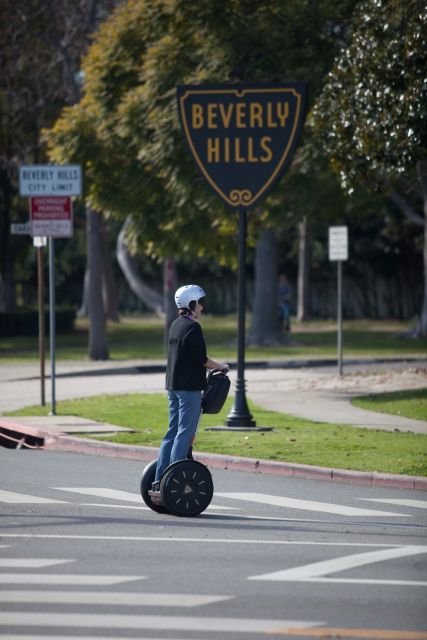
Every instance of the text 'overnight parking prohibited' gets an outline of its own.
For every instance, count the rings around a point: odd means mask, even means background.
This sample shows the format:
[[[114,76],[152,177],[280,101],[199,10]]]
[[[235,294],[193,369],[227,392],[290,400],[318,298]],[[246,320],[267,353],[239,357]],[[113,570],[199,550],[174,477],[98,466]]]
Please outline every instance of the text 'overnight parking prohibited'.
[[[212,189],[232,208],[252,208],[276,183],[291,160],[301,132],[304,118],[306,88],[304,83],[288,83],[283,85],[200,85],[185,85],[177,87],[178,109],[185,138],[197,167]]]

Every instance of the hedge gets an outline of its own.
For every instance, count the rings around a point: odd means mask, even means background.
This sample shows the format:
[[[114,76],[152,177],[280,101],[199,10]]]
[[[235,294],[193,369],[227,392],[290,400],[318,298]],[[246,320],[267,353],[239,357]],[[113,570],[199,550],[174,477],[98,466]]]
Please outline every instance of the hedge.
[[[34,336],[38,335],[39,327],[39,318],[37,309],[21,309],[13,312],[0,313],[0,337],[11,337],[25,335],[30,336]],[[71,331],[73,328],[76,312],[75,308],[65,307],[60,307],[55,310],[55,324],[57,333],[63,333]],[[49,326],[49,308],[45,312],[45,322],[46,332],[48,332]]]

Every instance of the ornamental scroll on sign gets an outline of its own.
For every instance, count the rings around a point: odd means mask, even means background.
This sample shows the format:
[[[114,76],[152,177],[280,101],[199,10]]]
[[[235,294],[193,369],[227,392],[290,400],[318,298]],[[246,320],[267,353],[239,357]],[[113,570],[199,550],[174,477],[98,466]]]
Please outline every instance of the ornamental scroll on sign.
[[[185,138],[197,167],[210,186],[228,206],[237,209],[252,209],[260,199],[264,197],[280,178],[292,159],[303,126],[306,88],[304,83],[289,83],[285,85],[199,85],[184,85],[177,87],[178,110]]]

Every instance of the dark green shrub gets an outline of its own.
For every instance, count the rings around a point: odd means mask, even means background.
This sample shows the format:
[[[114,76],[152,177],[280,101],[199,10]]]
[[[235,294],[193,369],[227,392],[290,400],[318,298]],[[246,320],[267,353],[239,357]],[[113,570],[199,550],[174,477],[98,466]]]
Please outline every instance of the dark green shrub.
[[[20,309],[10,313],[0,313],[0,337],[12,337],[21,335],[34,336],[38,335],[39,327],[38,309]],[[76,309],[68,307],[60,307],[55,309],[55,324],[57,333],[64,333],[72,331],[76,314]],[[49,308],[45,309],[45,323],[46,333],[48,333],[49,327]]]

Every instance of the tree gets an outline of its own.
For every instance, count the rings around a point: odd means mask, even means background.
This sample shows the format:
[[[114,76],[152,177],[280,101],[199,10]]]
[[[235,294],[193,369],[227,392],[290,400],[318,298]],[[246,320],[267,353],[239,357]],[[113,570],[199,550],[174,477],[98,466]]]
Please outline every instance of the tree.
[[[311,102],[320,91],[323,78],[333,59],[337,44],[328,37],[329,23],[343,23],[351,12],[355,0],[340,3],[308,0],[271,0],[261,3],[251,0],[235,0],[225,3],[221,0],[193,4],[185,0],[166,1],[130,0],[118,8],[103,25],[83,64],[84,94],[78,106],[65,110],[48,135],[52,160],[84,163],[88,205],[123,220],[130,215],[132,221],[127,236],[131,250],[141,249],[158,260],[167,256],[176,258],[183,253],[212,256],[221,262],[235,261],[234,218],[200,181],[184,146],[176,109],[175,86],[182,83],[231,82],[278,82],[288,78],[305,79],[310,83]],[[266,218],[274,219],[277,227],[283,217],[283,187],[265,203]],[[261,230],[257,216],[252,215],[249,229],[251,240]]]
[[[339,173],[343,188],[350,192],[358,183],[386,194],[406,217],[422,228],[424,233],[424,298],[418,324],[412,334],[418,336],[427,336],[427,163],[426,134],[427,130],[425,101],[427,93],[425,74],[427,59],[425,44],[427,33],[427,16],[425,0],[365,0],[358,8],[352,30],[351,40],[338,57],[314,110],[312,123],[335,171]]]
[[[0,32],[1,69],[0,89],[1,111],[0,138],[2,151],[0,157],[0,188],[2,192],[1,204],[2,238],[0,249],[0,304],[5,310],[12,308],[15,300],[13,262],[17,243],[10,239],[9,230],[13,209],[26,213],[18,199],[17,179],[19,163],[43,163],[46,159],[45,150],[40,131],[54,122],[64,105],[77,102],[80,98],[80,79],[79,74],[80,60],[89,43],[91,35],[99,21],[105,18],[115,4],[116,0],[59,0],[53,3],[48,0],[23,0],[18,3],[4,2]],[[106,258],[103,226],[88,224],[91,233],[99,233],[100,251],[96,254],[101,262],[94,266],[94,271],[104,272],[107,296],[111,302],[111,282],[108,278],[108,265],[102,270]],[[92,327],[98,342],[105,333],[105,320],[103,315],[97,315],[98,321],[104,325]]]

